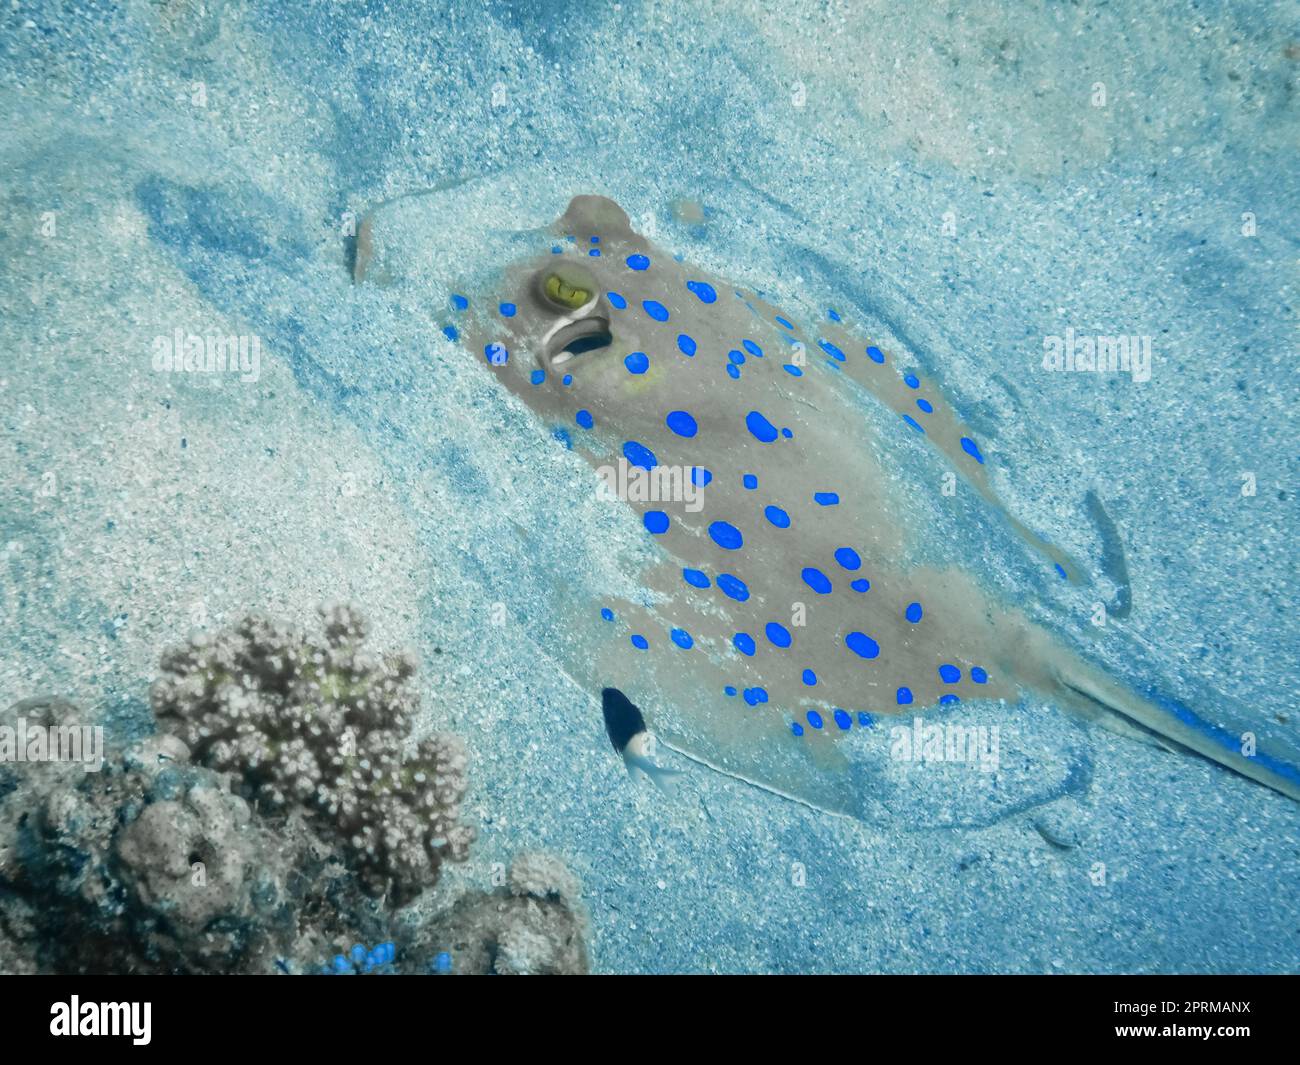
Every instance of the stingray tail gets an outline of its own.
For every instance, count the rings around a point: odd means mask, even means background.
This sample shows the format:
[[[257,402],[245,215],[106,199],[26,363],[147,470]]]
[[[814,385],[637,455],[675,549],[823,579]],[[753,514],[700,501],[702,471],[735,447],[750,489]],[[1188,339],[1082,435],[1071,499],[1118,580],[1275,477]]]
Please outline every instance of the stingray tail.
[[[1192,751],[1274,789],[1300,802],[1300,766],[1257,749],[1258,737],[1251,731],[1236,732],[1215,724],[1179,702],[1152,692],[1140,695],[1094,668],[1072,657],[1057,661],[1052,672],[1068,699],[1085,714],[1105,720],[1109,716],[1136,731]]]
[[[682,772],[658,766],[644,757],[625,750],[623,758],[630,774],[635,775],[635,771],[639,771],[647,776],[661,791],[670,796],[674,795],[680,778],[684,775]]]

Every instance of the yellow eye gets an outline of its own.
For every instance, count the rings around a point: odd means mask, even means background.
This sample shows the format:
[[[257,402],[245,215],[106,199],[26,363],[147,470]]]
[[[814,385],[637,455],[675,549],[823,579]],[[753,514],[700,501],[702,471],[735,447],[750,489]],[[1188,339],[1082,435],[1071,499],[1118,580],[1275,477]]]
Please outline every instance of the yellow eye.
[[[555,309],[570,312],[577,311],[593,302],[599,290],[595,277],[589,270],[579,264],[568,263],[549,265],[535,274],[534,289],[540,299]]]
[[[557,273],[552,273],[546,278],[544,288],[547,296],[554,302],[575,310],[585,305],[591,298],[591,291],[568,283]]]

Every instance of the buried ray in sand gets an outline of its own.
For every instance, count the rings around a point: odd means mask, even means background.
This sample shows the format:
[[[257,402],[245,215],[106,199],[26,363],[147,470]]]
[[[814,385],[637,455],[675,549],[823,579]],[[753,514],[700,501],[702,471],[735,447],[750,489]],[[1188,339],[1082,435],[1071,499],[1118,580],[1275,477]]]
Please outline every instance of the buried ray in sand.
[[[1082,567],[1009,515],[995,494],[981,444],[936,387],[854,330],[835,309],[817,324],[675,258],[633,231],[622,208],[604,197],[579,195],[551,228],[508,236],[510,256],[487,281],[467,282],[452,298],[458,321],[447,330],[594,467],[605,493],[654,474],[651,484],[621,494],[660,549],[657,563],[635,576],[646,593],[636,600],[589,603],[550,649],[589,692],[616,687],[645,709],[658,733],[675,748],[711,766],[824,809],[864,817],[873,784],[856,773],[835,740],[870,727],[875,717],[944,707],[974,699],[1015,699],[1029,689],[1113,726],[1179,744],[1296,798],[1300,777],[1292,762],[1256,749],[1232,728],[1178,705],[1139,696],[1069,651],[1014,604],[1004,602],[962,568],[917,563],[911,550],[918,533],[902,493],[941,490],[899,477],[894,456],[916,440],[928,444],[999,514],[995,527],[1021,539],[1053,579],[1087,583]],[[358,239],[358,278],[377,262],[390,281],[402,252],[401,213],[380,209],[367,220]]]

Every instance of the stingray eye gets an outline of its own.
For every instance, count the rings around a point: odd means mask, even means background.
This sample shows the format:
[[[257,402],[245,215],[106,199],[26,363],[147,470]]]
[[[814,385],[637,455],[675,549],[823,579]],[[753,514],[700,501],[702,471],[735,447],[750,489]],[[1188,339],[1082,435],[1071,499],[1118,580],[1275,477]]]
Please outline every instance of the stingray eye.
[[[542,269],[537,275],[536,286],[537,294],[542,303],[552,310],[567,314],[580,312],[594,303],[599,293],[598,285],[590,271],[577,264],[563,264]]]

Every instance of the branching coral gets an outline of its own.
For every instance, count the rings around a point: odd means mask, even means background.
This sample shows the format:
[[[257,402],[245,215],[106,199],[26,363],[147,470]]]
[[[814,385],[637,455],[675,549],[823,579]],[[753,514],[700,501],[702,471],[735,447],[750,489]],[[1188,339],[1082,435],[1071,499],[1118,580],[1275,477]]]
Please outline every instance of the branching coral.
[[[186,646],[165,655],[150,697],[161,728],[175,734],[189,747],[196,763],[237,774],[241,793],[262,810],[274,813],[297,803],[309,811],[309,822],[324,839],[339,846],[366,892],[403,905],[437,880],[441,862],[465,858],[474,831],[459,822],[459,804],[466,787],[466,754],[456,737],[434,734],[411,746],[409,737],[419,698],[411,683],[416,665],[409,654],[375,655],[363,646],[368,631],[363,618],[353,607],[338,604],[322,607],[323,638],[251,614],[230,631],[194,637]]]

